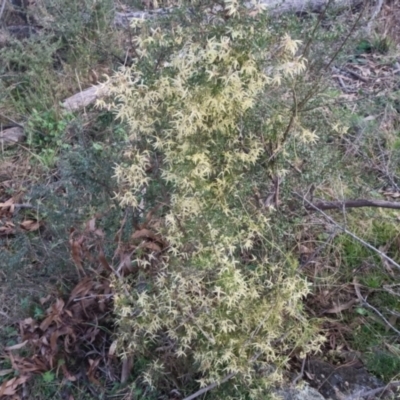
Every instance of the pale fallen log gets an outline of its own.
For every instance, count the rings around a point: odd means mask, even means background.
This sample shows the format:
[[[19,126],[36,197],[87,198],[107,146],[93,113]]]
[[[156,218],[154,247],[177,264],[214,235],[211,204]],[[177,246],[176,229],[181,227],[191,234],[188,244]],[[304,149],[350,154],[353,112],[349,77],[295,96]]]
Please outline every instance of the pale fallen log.
[[[270,12],[280,14],[291,11],[296,13],[308,11],[320,11],[328,4],[330,0],[262,0],[260,3],[264,5]],[[93,86],[74,95],[65,100],[62,104],[65,109],[69,111],[75,111],[94,103],[100,95],[99,92],[101,86]],[[128,26],[133,19],[149,19],[165,15],[173,11],[173,7],[163,8],[147,11],[116,12],[114,19],[115,26]],[[358,5],[363,0],[331,0],[331,7],[346,7]],[[251,3],[247,3],[247,6],[250,10],[253,6]]]
[[[368,207],[381,208],[396,209],[400,209],[400,202],[393,202],[380,200],[357,199],[359,200],[334,201],[321,201],[315,202],[311,204],[305,205],[305,208],[309,210],[329,210],[333,209],[342,210],[352,208],[361,208]]]
[[[316,12],[320,12],[328,4],[329,0],[263,0],[259,2],[272,14],[282,14],[288,12],[300,13],[309,11]],[[114,22],[116,26],[128,26],[133,19],[149,19],[168,14],[175,8],[170,7],[168,8],[162,8],[154,10],[140,11],[118,12],[115,13]],[[362,0],[332,0],[332,7],[338,7],[342,8],[347,7],[352,7],[362,3]],[[250,9],[253,8],[253,4],[249,2],[245,5]],[[215,7],[213,11],[217,9]]]
[[[0,146],[2,147],[6,147],[15,144],[24,140],[25,140],[25,136],[24,131],[22,127],[15,126],[15,127],[8,128],[0,131]]]
[[[100,86],[93,86],[71,96],[63,101],[62,105],[66,110],[72,112],[88,106],[94,103],[97,99],[99,95]]]

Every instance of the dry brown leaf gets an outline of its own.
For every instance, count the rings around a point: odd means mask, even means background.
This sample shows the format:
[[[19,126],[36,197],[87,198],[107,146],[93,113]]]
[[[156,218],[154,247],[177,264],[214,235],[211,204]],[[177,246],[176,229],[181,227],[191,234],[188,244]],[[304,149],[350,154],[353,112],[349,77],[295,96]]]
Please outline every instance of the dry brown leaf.
[[[152,251],[159,252],[162,250],[160,246],[153,242],[143,242],[137,247],[141,248],[145,248],[148,249]]]
[[[95,360],[91,359],[87,360],[89,361],[89,369],[87,372],[87,374],[89,381],[97,385],[100,385],[100,382],[96,379],[95,375],[98,365],[101,360],[101,358],[99,358]]]
[[[389,322],[392,326],[396,326],[398,318],[398,316],[396,315],[391,315],[388,320]],[[385,332],[388,333],[386,332],[390,331],[390,327],[388,326],[385,327]]]
[[[25,346],[28,342],[28,340],[25,340],[24,342],[11,346],[6,347],[5,350],[8,351],[16,350],[20,349]]]
[[[0,376],[5,376],[9,374],[14,372],[14,370],[12,369],[7,369],[3,370],[0,370]]]
[[[40,326],[40,328],[42,331],[46,331],[53,321],[54,319],[54,315],[49,315],[51,316],[46,317],[42,322]]]
[[[305,374],[309,380],[313,380],[315,379],[315,375],[307,371],[304,371]]]
[[[96,228],[96,217],[93,217],[93,218],[89,220],[86,224],[86,231],[89,231],[94,232]]]
[[[75,264],[78,269],[78,272],[83,273],[81,274],[86,275],[83,268],[83,262],[82,258],[83,250],[83,244],[85,240],[85,239],[82,235],[77,238],[79,239],[75,239],[74,240],[73,235],[75,231],[76,230],[72,229],[71,230],[69,241],[71,249],[71,252],[72,258]]]
[[[4,225],[2,226],[0,226],[0,236],[6,236],[15,234],[15,226],[12,222],[6,221]]]
[[[362,304],[364,301],[364,299],[362,295],[361,296],[360,286],[356,277],[354,277],[353,282],[354,289],[356,293],[358,299]]]
[[[301,244],[297,247],[299,247],[299,252],[302,254],[310,254],[314,251],[313,250],[304,245]]]
[[[384,192],[383,195],[389,197],[394,198],[392,199],[400,198],[400,193],[398,192]]]
[[[64,377],[69,381],[73,382],[77,380],[77,377],[71,374],[67,369],[65,364],[63,364],[62,363],[61,368],[63,372]]]
[[[131,356],[130,357],[124,358],[122,363],[121,376],[121,383],[123,383],[127,382],[128,378],[129,378],[133,363],[133,360]]]
[[[161,239],[154,233],[151,230],[147,229],[140,229],[132,234],[131,238],[134,239],[140,239],[144,238],[156,240],[160,241]]]
[[[358,303],[360,301],[357,299],[352,299],[346,303],[339,305],[333,305],[335,306],[330,309],[323,312],[329,314],[334,313],[341,313],[341,312],[351,308],[354,304]]]
[[[117,348],[118,342],[117,340],[114,340],[110,346],[108,353],[109,356],[112,357],[114,356]]]
[[[71,293],[67,304],[69,304],[77,299],[86,296],[89,292],[89,291],[93,289],[93,282],[91,278],[87,277],[85,277],[82,281],[78,283],[72,291]]]
[[[49,315],[44,319],[40,325],[40,328],[43,332],[47,330],[52,323],[55,322],[57,326],[59,326],[61,322],[61,315],[62,315],[65,303],[62,299],[57,299],[55,303],[50,307],[49,311]]]
[[[113,272],[113,269],[108,262],[105,256],[104,252],[102,248],[100,248],[98,252],[98,258],[101,264],[104,269],[105,270],[109,272]]]
[[[11,198],[6,201],[7,202],[1,203],[0,204],[0,208],[5,208],[9,209],[9,212],[12,213],[14,212],[14,200],[15,199]]]
[[[50,347],[54,355],[56,353],[57,349],[57,340],[60,335],[59,331],[55,331],[51,334],[50,339]]]
[[[50,300],[51,296],[50,293],[49,295],[43,298],[39,298],[41,299],[39,300],[41,305],[43,305]]]
[[[21,221],[20,226],[21,228],[29,232],[38,230],[40,227],[40,222],[35,220],[26,220],[22,222]]]
[[[381,261],[385,269],[392,278],[395,278],[395,275],[392,266],[388,261],[386,258],[385,258],[380,254],[379,254]],[[388,245],[384,246],[380,246],[378,249],[381,253],[386,254],[388,250]]]
[[[131,259],[132,253],[126,253],[120,255],[120,262],[117,269],[118,272],[125,276],[132,272],[133,268]]]
[[[9,356],[12,363],[13,368],[20,373],[24,374],[45,372],[49,368],[36,354],[32,359],[22,358],[24,357],[13,356],[10,352]]]
[[[5,396],[3,395],[10,396],[16,394],[18,387],[19,386],[25,383],[29,378],[29,376],[25,375],[26,376],[21,376],[17,378],[16,377],[9,380],[3,383],[0,387],[0,396]]]

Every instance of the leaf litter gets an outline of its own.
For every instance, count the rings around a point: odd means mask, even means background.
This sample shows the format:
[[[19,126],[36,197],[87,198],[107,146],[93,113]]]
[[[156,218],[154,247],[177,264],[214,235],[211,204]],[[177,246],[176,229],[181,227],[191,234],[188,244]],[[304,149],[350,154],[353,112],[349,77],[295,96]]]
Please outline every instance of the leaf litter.
[[[128,359],[118,361],[117,341],[113,339],[113,293],[111,283],[112,276],[121,277],[138,272],[132,266],[132,258],[137,250],[141,258],[151,261],[152,265],[160,261],[160,256],[168,246],[161,236],[150,228],[149,224],[152,217],[150,213],[146,222],[138,227],[127,243],[122,242],[119,230],[116,236],[117,248],[110,264],[104,252],[104,232],[96,226],[96,216],[87,222],[83,232],[71,228],[69,240],[71,258],[77,269],[79,281],[71,291],[68,298],[56,298],[45,311],[44,316],[40,319],[27,318],[19,322],[17,327],[20,343],[4,348],[2,357],[9,360],[12,368],[0,371],[0,376],[6,378],[0,386],[0,399],[19,399],[22,390],[30,379],[35,375],[53,371],[66,382],[85,382],[101,387],[111,382],[127,382],[132,366],[132,360]],[[11,212],[14,202],[10,200],[0,204],[0,213],[4,210]],[[40,299],[40,303],[44,305],[50,302],[51,296]]]

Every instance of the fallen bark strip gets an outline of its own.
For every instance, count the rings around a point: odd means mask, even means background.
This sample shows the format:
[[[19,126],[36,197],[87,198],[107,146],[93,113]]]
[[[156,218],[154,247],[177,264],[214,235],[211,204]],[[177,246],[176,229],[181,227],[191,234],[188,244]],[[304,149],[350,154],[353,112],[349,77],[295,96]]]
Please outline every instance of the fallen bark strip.
[[[351,208],[373,207],[378,208],[400,209],[400,202],[392,202],[379,200],[375,200],[359,199],[360,200],[336,201],[331,201],[333,202],[325,201],[321,201],[314,203],[310,204],[306,204],[305,207],[308,210],[317,210],[315,209],[324,210],[337,209],[341,210]]]

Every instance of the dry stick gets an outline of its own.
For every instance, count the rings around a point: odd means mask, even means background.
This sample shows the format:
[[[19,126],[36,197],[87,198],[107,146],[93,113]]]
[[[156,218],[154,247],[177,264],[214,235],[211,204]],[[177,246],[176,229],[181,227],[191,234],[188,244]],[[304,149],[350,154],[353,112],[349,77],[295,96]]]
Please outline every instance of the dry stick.
[[[24,125],[17,122],[12,119],[1,113],[0,112],[0,117],[7,119],[9,121],[15,125],[19,127],[24,128]],[[8,0],[4,0],[6,1]]]
[[[315,259],[319,254],[332,240],[337,234],[337,230],[334,230],[330,235],[327,240],[318,247],[308,258],[304,263],[300,265],[300,268],[304,268],[314,261]]]
[[[359,285],[356,278],[354,278],[353,283],[354,288],[358,299],[361,303],[364,306],[374,311],[387,325],[389,327],[400,336],[400,331],[399,331],[385,318],[381,312],[367,302],[365,298],[361,295],[361,292],[359,288]]]
[[[379,250],[373,246],[357,236],[346,228],[342,226],[335,221],[328,215],[323,211],[304,197],[296,192],[292,192],[297,196],[307,203],[312,208],[319,212],[330,222],[337,227],[343,232],[347,234],[362,244],[366,247],[372,250],[378,254],[390,263],[396,267],[400,270],[400,265],[384,253]]]
[[[309,210],[317,208],[319,210],[339,209],[369,207],[373,207],[395,209],[400,209],[400,202],[392,202],[380,200],[376,200],[358,199],[360,200],[336,201],[332,202],[322,201],[316,203],[312,203],[312,205],[306,205],[305,208]]]
[[[387,325],[390,328],[398,335],[400,336],[400,331],[393,326],[383,315],[382,313],[370,304],[361,296],[362,300],[362,305],[367,307],[374,311]]]
[[[292,382],[293,385],[296,385],[299,380],[303,378],[304,374],[305,366],[307,358],[307,355],[302,361],[301,371],[300,372],[297,376]]]
[[[303,59],[308,57],[309,50],[312,43],[315,38],[315,34],[317,30],[321,24],[322,21],[325,17],[325,15],[333,0],[328,0],[325,7],[320,14],[319,13],[318,19],[310,35],[310,37],[303,51],[302,55]]]
[[[219,385],[229,380],[237,374],[235,373],[231,373],[229,374],[219,382],[208,385],[208,386],[201,389],[189,396],[183,399],[184,400],[192,400],[213,389]]]

